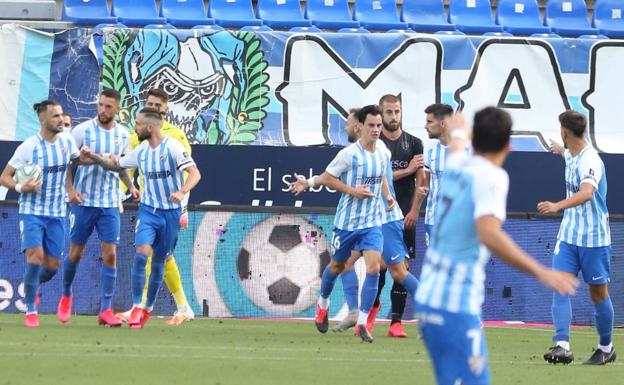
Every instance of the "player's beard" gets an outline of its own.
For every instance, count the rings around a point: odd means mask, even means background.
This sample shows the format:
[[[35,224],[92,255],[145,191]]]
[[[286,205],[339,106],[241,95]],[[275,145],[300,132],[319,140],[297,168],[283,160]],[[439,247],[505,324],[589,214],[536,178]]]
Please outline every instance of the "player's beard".
[[[113,120],[113,117],[107,117],[101,114],[98,114],[98,120],[101,124],[105,125],[109,123]]]
[[[151,133],[148,131],[146,130],[142,132],[138,132],[137,130],[137,136],[140,142],[141,142],[147,139],[151,138]]]
[[[382,121],[384,129],[389,130],[387,131],[393,132],[397,131],[400,127],[400,122],[392,122]]]
[[[51,123],[47,123],[45,129],[55,134],[58,134],[64,131],[64,128],[61,122],[60,127],[59,125],[55,125]]]
[[[358,139],[356,135],[354,134],[356,133],[351,133],[353,134],[348,134],[348,142],[351,143],[355,143],[357,140]]]

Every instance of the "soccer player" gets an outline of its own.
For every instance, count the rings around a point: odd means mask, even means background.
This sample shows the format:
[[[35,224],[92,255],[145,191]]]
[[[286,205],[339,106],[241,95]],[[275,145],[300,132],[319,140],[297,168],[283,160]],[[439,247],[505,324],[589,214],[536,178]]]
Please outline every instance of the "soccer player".
[[[130,153],[119,160],[114,156],[104,157],[83,148],[84,152],[106,168],[114,170],[129,168],[138,168],[146,180],[141,197],[135,233],[136,252],[132,272],[132,286],[133,308],[127,324],[133,328],[143,328],[150,317],[158,291],[163,281],[165,260],[172,254],[176,244],[179,230],[182,200],[199,182],[201,175],[193,160],[178,141],[165,136],[161,131],[163,120],[159,110],[144,107],[137,116],[135,126],[138,138],[142,143]],[[142,296],[146,278],[145,271],[148,255],[152,255],[151,270],[148,287],[146,303],[142,306]],[[184,173],[188,173],[188,178],[184,181]]]
[[[381,230],[381,215],[382,205],[380,200],[385,198],[388,209],[392,209],[395,204],[385,177],[387,164],[390,160],[381,147],[376,145],[381,133],[381,112],[377,106],[371,105],[362,108],[357,115],[360,131],[360,139],[340,151],[320,176],[310,178],[308,186],[313,187],[318,183],[342,192],[335,217],[332,244],[332,258],[322,275],[320,295],[317,306],[315,321],[317,329],[322,333],[326,333],[328,329],[328,316],[329,298],[337,276],[344,270],[346,261],[350,257],[352,250],[361,251],[364,257],[367,271],[361,294],[360,309],[356,327],[359,331],[362,340],[372,343],[373,339],[365,325],[377,291],[383,238]]]
[[[502,223],[506,217],[506,202],[508,187],[508,175],[501,167],[508,153],[512,123],[510,115],[501,109],[489,107],[477,112],[474,118],[472,144],[474,155],[466,155],[464,147],[467,134],[461,116],[454,117],[444,179],[438,195],[438,208],[435,215],[435,223],[424,263],[416,298],[416,308],[422,335],[432,361],[438,385],[473,384],[490,384],[490,378],[485,337],[481,325],[480,317],[484,294],[485,267],[489,258],[489,250],[507,263],[538,278],[541,283],[563,294],[573,294],[577,285],[576,279],[571,275],[547,269],[522,251],[502,229]]]
[[[62,108],[58,102],[49,99],[33,105],[41,125],[39,133],[28,138],[18,147],[0,176],[0,183],[8,189],[12,189],[19,193],[19,219],[21,242],[21,249],[25,250],[26,262],[24,278],[25,303],[27,308],[24,325],[30,328],[40,327],[36,304],[36,298],[39,285],[49,281],[56,273],[63,256],[66,217],[66,174],[71,160],[79,157],[79,151],[74,140],[70,135],[63,132]],[[12,179],[17,169],[28,164],[36,164],[42,169],[42,180],[36,182],[32,178],[22,184],[17,183]]]
[[[73,127],[73,120],[71,114],[64,112],[62,116],[63,120],[63,122],[64,132],[68,133],[72,131]]]
[[[70,201],[70,248],[68,257],[63,261],[63,291],[57,309],[57,317],[63,324],[70,320],[73,299],[72,286],[78,265],[84,253],[87,241],[95,229],[101,242],[101,250],[102,266],[100,276],[101,303],[98,319],[99,324],[114,327],[121,325],[121,321],[116,318],[111,309],[111,304],[114,293],[117,273],[116,268],[117,247],[120,236],[120,195],[119,178],[129,187],[133,197],[138,200],[139,192],[133,185],[125,169],[118,172],[107,170],[97,164],[77,166],[75,177],[69,172],[68,177],[70,182],[68,186],[69,195],[74,198]],[[124,155],[128,147],[130,135],[126,128],[115,121],[115,117],[118,113],[121,96],[116,90],[104,89],[99,96],[96,117],[78,125],[71,133],[79,149],[86,145],[94,154],[112,154],[118,157]]]
[[[174,256],[170,254],[165,263],[165,271],[164,282],[171,293],[177,305],[177,309],[173,316],[165,321],[170,325],[179,325],[184,322],[194,319],[195,315],[186,298],[179,270]],[[161,129],[161,133],[180,142],[184,147],[186,152],[191,156],[192,152],[191,147],[184,132],[169,122],[165,119],[168,112],[168,96],[166,92],[160,89],[150,89],[147,93],[147,97],[145,103],[145,107],[159,110],[163,118],[163,124]],[[180,225],[183,230],[188,227],[188,207],[189,194],[186,194],[182,202],[182,214],[180,217]],[[130,143],[131,149],[136,148],[140,143],[136,130],[131,136]],[[116,314],[116,316],[125,321],[130,317],[131,309],[125,312]],[[151,260],[152,256],[148,254],[148,259],[146,271],[146,280],[149,279],[150,273]],[[143,175],[140,174],[138,179],[140,191],[144,189],[144,182]],[[147,283],[144,288],[143,295],[142,304],[145,305],[147,293]]]
[[[591,357],[583,363],[590,365],[602,365],[615,361],[616,355],[612,342],[612,333],[614,318],[614,312],[608,289],[610,273],[611,244],[608,212],[606,204],[607,182],[604,165],[598,154],[585,140],[586,118],[579,112],[569,110],[559,115],[562,139],[566,149],[562,154],[565,160],[565,173],[566,199],[556,202],[545,201],[538,203],[537,208],[540,213],[554,213],[564,210],[563,219],[561,223],[554,252],[552,264],[552,268],[575,278],[580,271],[589,287],[589,293],[595,308],[596,329],[599,335],[599,344]],[[554,346],[544,354],[544,359],[552,364],[561,363],[568,364],[574,360],[569,341],[571,314],[571,302],[569,296],[553,293],[552,314],[555,329]]]

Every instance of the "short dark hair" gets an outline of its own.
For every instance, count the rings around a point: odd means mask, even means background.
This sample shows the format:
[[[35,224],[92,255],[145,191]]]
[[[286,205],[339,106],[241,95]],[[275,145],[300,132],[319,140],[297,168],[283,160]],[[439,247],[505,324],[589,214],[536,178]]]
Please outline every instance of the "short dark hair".
[[[477,112],[474,116],[472,145],[476,153],[497,153],[503,149],[509,143],[511,134],[512,124],[511,116],[505,111],[499,108],[493,107],[487,107]]]
[[[116,90],[112,89],[104,89],[101,93],[100,95],[103,96],[115,99],[118,103],[121,101],[121,97],[120,93]]]
[[[376,116],[381,115],[381,111],[379,107],[376,105],[369,105],[362,107],[357,113],[357,118],[360,123],[364,123],[366,119],[367,115],[371,115]]]
[[[69,113],[67,112],[63,112],[63,114],[61,115],[69,117],[71,121],[72,119],[73,121],[73,116]]]
[[[60,106],[60,103],[56,101],[51,99],[47,99],[47,100],[42,101],[33,105],[33,109],[36,111],[37,115],[40,115],[48,109],[48,106]]]
[[[162,120],[162,117],[159,111],[159,110],[152,108],[145,107],[139,111],[139,114],[143,114],[146,118],[154,119],[160,121]]]
[[[350,115],[352,114],[356,116],[356,118],[358,114],[361,109],[362,108],[355,107],[354,108],[350,108],[348,112],[348,115]]]
[[[397,102],[401,104],[401,100],[398,96],[391,94],[387,94],[383,96],[382,96],[379,101],[379,107],[380,109],[384,102],[392,103],[396,103]]]
[[[158,98],[162,100],[166,103],[168,102],[168,97],[167,93],[163,90],[158,88],[153,88],[149,90],[148,91],[146,97],[153,96]]]
[[[424,113],[429,114],[433,114],[436,120],[441,120],[452,115],[454,111],[452,107],[448,104],[436,103],[437,104],[432,104],[425,108]]]
[[[570,131],[575,136],[583,139],[587,124],[587,120],[585,116],[577,111],[571,110],[567,110],[559,115],[559,121],[562,127]]]

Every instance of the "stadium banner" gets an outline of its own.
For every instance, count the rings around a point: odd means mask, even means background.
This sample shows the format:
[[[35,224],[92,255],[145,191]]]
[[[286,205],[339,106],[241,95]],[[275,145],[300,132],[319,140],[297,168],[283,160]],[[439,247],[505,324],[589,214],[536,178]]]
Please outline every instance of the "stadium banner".
[[[617,103],[624,81],[620,73],[624,65],[624,42],[615,40],[476,37],[395,33],[362,34],[217,31],[203,30],[109,29],[94,35],[89,29],[75,29],[55,34],[42,33],[14,25],[4,25],[0,32],[0,50],[13,53],[0,58],[0,77],[9,88],[0,97],[0,140],[22,140],[37,130],[38,122],[31,110],[32,103],[48,97],[58,99],[78,124],[95,115],[98,90],[102,87],[119,89],[123,98],[119,119],[131,128],[147,89],[161,86],[170,96],[170,120],[185,131],[192,144],[294,146],[345,145],[345,117],[349,108],[374,103],[384,94],[396,94],[402,98],[404,130],[425,138],[423,109],[431,103],[444,102],[463,109],[469,117],[482,106],[494,105],[507,109],[514,118],[513,150],[544,152],[549,140],[560,136],[557,115],[570,107],[586,114],[590,121],[589,140],[599,151],[624,154],[624,131],[619,124]]]
[[[189,228],[181,231],[175,253],[187,297],[196,314],[212,317],[312,317],[320,283],[320,275],[328,261],[333,218],[332,214],[291,213],[275,210],[219,211],[191,211]],[[529,322],[550,322],[550,291],[544,288],[534,279],[509,267],[494,257],[487,266],[484,320],[517,320]],[[0,225],[3,230],[0,237],[0,312],[25,312],[23,283],[24,257],[19,251],[19,230],[16,206],[3,204],[0,208]],[[533,219],[509,218],[504,227],[520,245],[544,264],[550,265],[560,219]],[[100,292],[99,288],[101,260],[99,242],[94,234],[89,241],[74,282],[74,311],[78,314],[95,314],[99,311]],[[130,271],[134,254],[133,244],[136,209],[128,208],[121,216],[121,238],[118,251],[118,278],[113,304],[114,310],[127,310],[131,305]],[[617,278],[624,270],[624,221],[613,221],[611,225],[613,239],[612,280],[610,285],[617,323],[624,322],[624,280]],[[573,300],[573,324],[592,324],[594,308],[588,296],[587,288],[584,283]],[[55,313],[62,286],[60,273],[42,287],[41,312]],[[331,299],[330,316],[340,317],[347,312],[342,292],[341,281],[337,280]],[[164,285],[158,295],[155,310],[159,315],[171,315],[176,306]],[[418,277],[425,248],[422,221],[417,229],[416,258],[409,269]],[[388,275],[382,298],[381,317],[389,317],[391,279]],[[355,268],[361,279],[365,273],[363,262],[358,261]],[[413,306],[409,300],[404,318],[411,319]]]

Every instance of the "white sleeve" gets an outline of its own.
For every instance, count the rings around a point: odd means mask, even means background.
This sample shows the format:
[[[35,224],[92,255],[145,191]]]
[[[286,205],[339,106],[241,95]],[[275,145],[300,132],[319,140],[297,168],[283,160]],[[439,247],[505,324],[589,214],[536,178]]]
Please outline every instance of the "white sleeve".
[[[508,174],[503,169],[493,169],[486,170],[482,170],[474,175],[472,195],[475,204],[474,219],[484,216],[493,215],[503,221],[506,219],[506,205],[509,182]]]
[[[8,163],[11,166],[16,169],[25,165],[29,163],[32,158],[32,149],[30,147],[28,142],[24,142],[18,146]],[[28,155],[30,151],[30,156]]]
[[[598,185],[603,175],[602,162],[597,153],[591,153],[587,154],[580,159],[578,166],[578,171],[580,175],[580,184],[587,183],[591,184],[597,191]]]
[[[71,159],[75,159],[79,157],[80,155],[80,146],[79,148],[75,139],[71,134],[67,134],[68,138],[69,138],[70,152],[70,157]]]
[[[120,167],[124,169],[133,168],[137,168],[138,166],[138,154],[143,147],[144,146],[138,146],[138,147],[128,154],[127,154],[120,159],[119,163]]]
[[[335,157],[326,168],[326,172],[337,178],[347,171],[351,169],[351,163],[349,159],[350,157],[350,145],[349,147],[342,149]]]
[[[85,130],[85,126],[84,124],[80,124],[73,129],[70,134],[73,137],[78,148],[79,150],[84,144]]]
[[[169,142],[172,143],[171,150],[175,160],[177,168],[180,170],[184,170],[188,167],[195,165],[194,160],[181,143],[180,144],[178,140],[174,140]]]
[[[121,125],[119,126],[121,127],[122,145],[121,154],[122,156],[127,154],[131,151],[130,146],[130,136],[131,136],[128,130],[125,126]]]
[[[429,173],[431,172],[431,162],[430,155],[433,150],[432,146],[427,145],[424,149],[423,154],[424,166],[424,170]]]

